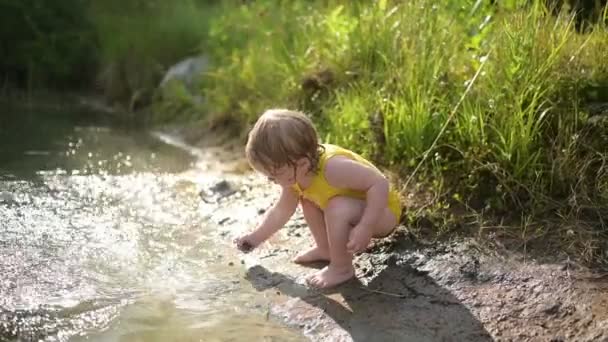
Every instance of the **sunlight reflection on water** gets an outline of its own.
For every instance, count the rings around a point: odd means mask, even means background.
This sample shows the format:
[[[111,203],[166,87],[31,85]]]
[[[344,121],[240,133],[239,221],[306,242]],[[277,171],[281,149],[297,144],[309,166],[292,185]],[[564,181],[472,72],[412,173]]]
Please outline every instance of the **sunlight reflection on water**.
[[[303,339],[287,329],[267,320],[265,299],[242,279],[242,270],[237,267],[227,268],[228,259],[235,256],[234,248],[219,240],[204,214],[210,204],[200,203],[194,182],[181,172],[190,169],[194,161],[191,155],[158,141],[145,133],[116,131],[105,127],[83,126],[74,128],[53,121],[48,132],[25,139],[0,135],[3,140],[11,143],[11,150],[0,150],[0,192],[7,195],[0,198],[0,273],[5,276],[0,281],[0,340],[181,341],[225,341],[229,340],[294,341]],[[218,182],[217,178],[209,177],[208,182]]]

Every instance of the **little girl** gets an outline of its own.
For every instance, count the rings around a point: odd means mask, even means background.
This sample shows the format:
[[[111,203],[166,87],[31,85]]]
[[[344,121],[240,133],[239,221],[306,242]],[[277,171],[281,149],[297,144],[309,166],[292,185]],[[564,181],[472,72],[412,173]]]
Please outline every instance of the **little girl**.
[[[308,250],[301,252],[293,261],[297,263],[307,263],[315,261],[329,261],[329,266],[307,277],[308,285],[320,288],[333,287],[354,277],[353,254],[366,248],[372,237],[383,237],[392,232],[399,220],[401,209],[397,192],[390,189],[389,183],[379,170],[362,157],[346,149],[334,145],[319,144],[316,129],[308,117],[300,112],[278,109],[265,111],[250,131],[246,149],[247,159],[253,168],[281,187],[280,198],[267,212],[264,218],[254,231],[235,240],[238,248],[245,252],[254,248],[274,234],[290,219],[299,203],[316,244]]]

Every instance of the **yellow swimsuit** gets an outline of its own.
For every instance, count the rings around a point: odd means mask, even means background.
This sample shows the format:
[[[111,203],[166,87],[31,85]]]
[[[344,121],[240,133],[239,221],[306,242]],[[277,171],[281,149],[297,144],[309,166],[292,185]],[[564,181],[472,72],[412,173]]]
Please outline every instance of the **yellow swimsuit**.
[[[325,178],[324,174],[327,161],[332,157],[340,155],[356,161],[366,166],[377,169],[372,163],[359,155],[349,150],[330,144],[323,144],[325,151],[320,155],[318,172],[314,177],[309,187],[303,190],[300,187],[297,183],[292,187],[298,195],[311,201],[317,205],[320,209],[325,209],[329,200],[335,196],[345,196],[364,200],[366,197],[366,192],[344,188],[337,188],[330,185]],[[391,187],[388,198],[388,207],[399,221],[401,212],[401,207],[398,193]]]

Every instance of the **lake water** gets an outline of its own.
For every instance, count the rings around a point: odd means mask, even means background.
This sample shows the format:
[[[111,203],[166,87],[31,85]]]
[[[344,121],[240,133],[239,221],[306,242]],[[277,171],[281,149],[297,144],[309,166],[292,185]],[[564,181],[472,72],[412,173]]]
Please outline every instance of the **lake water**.
[[[205,220],[193,183],[184,175],[193,173],[194,159],[190,154],[164,143],[149,133],[112,128],[103,120],[89,114],[71,111],[11,109],[0,120],[0,341],[302,341],[302,336],[268,317],[266,299],[243,279],[243,267],[229,267],[229,256],[235,254],[232,246],[214,233],[214,226]]]

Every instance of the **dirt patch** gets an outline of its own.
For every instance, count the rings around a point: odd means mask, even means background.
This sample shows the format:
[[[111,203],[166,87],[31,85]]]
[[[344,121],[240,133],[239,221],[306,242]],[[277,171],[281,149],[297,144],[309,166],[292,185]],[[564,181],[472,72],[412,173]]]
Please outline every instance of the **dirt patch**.
[[[387,238],[375,241],[367,251],[355,256],[357,279],[327,291],[312,290],[305,285],[304,277],[315,270],[292,263],[291,259],[302,250],[311,246],[313,242],[299,208],[294,218],[278,233],[252,253],[242,254],[235,251],[234,257],[239,258],[245,280],[270,299],[269,316],[299,330],[312,341],[608,341],[608,275],[595,273],[567,260],[539,261],[501,249],[491,248],[469,238],[459,238],[452,241],[432,244],[416,241],[403,225]],[[233,147],[228,153],[216,147],[203,164],[219,157],[223,164],[222,172],[226,181],[221,184],[208,184],[201,194],[221,194],[205,214],[218,225],[217,238],[228,243],[241,233],[253,229],[260,217],[276,198],[279,192],[255,174],[247,172],[246,164]]]
[[[390,238],[378,240],[365,252],[356,257],[357,279],[329,291],[310,290],[305,284],[304,276],[315,270],[294,264],[290,260],[299,252],[313,243],[300,211],[279,233],[251,254],[235,254],[241,261],[246,280],[271,299],[270,314],[276,319],[301,330],[310,340],[317,341],[600,341],[608,340],[608,279],[569,262],[541,263],[528,259],[524,262],[518,255],[498,252],[479,245],[473,239],[460,239],[439,244],[424,244],[414,240],[404,227],[399,227]],[[276,197],[277,191],[253,174],[227,175],[227,183],[215,187],[230,187],[230,194],[220,199],[210,218],[220,226],[217,237],[229,241],[240,233],[253,228],[255,223]]]

